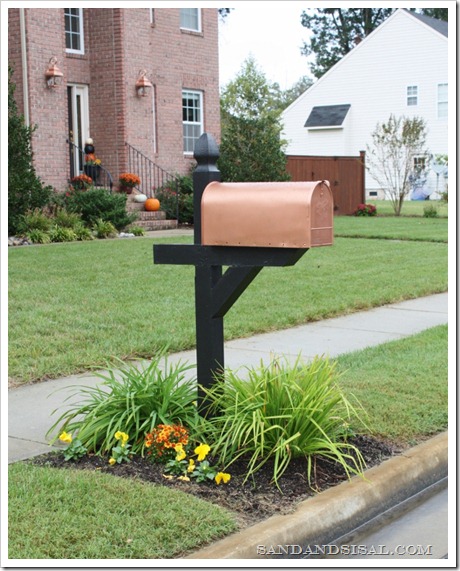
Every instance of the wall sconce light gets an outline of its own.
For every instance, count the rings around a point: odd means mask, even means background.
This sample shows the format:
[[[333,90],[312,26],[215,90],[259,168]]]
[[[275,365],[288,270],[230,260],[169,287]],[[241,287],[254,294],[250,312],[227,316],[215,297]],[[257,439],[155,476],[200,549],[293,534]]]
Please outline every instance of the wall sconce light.
[[[63,73],[60,70],[57,65],[57,58],[54,56],[49,59],[49,65],[45,75],[47,82],[48,88],[54,88],[62,84]]]
[[[147,96],[147,91],[148,89],[153,87],[152,83],[146,78],[147,74],[146,70],[142,70],[139,72],[139,76],[135,86],[136,88],[137,94],[139,97],[143,97]]]

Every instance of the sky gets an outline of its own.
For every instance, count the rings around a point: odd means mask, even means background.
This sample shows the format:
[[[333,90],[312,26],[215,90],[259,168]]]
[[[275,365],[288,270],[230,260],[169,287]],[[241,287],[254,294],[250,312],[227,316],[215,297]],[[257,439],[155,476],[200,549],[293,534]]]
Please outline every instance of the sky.
[[[252,55],[269,81],[278,83],[282,89],[287,89],[297,82],[304,74],[312,77],[309,67],[309,59],[300,53],[300,48],[309,38],[309,30],[300,24],[301,12],[306,8],[306,1],[287,0],[281,1],[270,0],[263,2],[242,1],[223,3],[222,5],[234,8],[226,18],[224,22],[219,24],[219,52],[220,82],[221,88],[235,77],[240,70],[245,59]]]

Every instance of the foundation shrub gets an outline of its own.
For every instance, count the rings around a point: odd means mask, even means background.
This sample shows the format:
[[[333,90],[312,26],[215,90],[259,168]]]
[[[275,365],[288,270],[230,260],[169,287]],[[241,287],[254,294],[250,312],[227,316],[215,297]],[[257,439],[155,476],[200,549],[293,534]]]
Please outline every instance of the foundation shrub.
[[[134,213],[128,214],[126,208],[127,195],[122,193],[111,193],[109,190],[101,188],[95,188],[84,191],[76,190],[68,193],[66,203],[66,207],[68,211],[80,214],[82,219],[88,226],[92,226],[99,220],[110,222],[118,231],[122,230],[137,219],[137,214]]]
[[[178,222],[182,224],[193,224],[193,181],[191,175],[181,176],[177,175],[176,182],[167,183],[161,187],[155,189],[155,197],[160,201],[161,209],[167,213],[170,217],[175,219],[178,214]]]

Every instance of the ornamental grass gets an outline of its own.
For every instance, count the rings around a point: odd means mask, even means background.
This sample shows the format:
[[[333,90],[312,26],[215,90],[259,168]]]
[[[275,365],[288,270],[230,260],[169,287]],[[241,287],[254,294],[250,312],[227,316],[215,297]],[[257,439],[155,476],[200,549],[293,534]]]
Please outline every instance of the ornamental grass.
[[[234,461],[242,457],[248,460],[246,480],[269,460],[273,460],[273,480],[276,485],[292,458],[305,457],[307,461],[309,482],[311,478],[313,455],[319,455],[341,463],[348,477],[354,474],[362,474],[365,464],[361,454],[356,447],[346,441],[349,423],[353,419],[365,427],[358,414],[358,410],[365,414],[359,404],[353,406],[340,389],[335,364],[323,357],[316,357],[310,364],[304,364],[298,358],[293,366],[275,359],[267,367],[262,363],[259,368],[247,368],[247,380],[230,370],[226,370],[224,382],[218,382],[206,392],[214,418],[203,423],[202,428],[205,440],[212,443],[219,462],[228,469]]]
[[[78,404],[70,407],[62,414],[48,431],[48,435],[54,434],[53,443],[63,431],[76,435],[84,447],[89,451],[103,454],[111,450],[116,444],[115,433],[122,431],[133,436],[131,452],[143,454],[145,449],[145,435],[153,431],[158,424],[168,424],[183,423],[193,427],[196,420],[196,382],[186,380],[186,373],[192,367],[183,363],[170,364],[167,359],[165,350],[160,350],[146,368],[140,368],[133,364],[126,364],[119,360],[120,370],[111,369],[106,373],[95,374],[104,381],[96,387],[79,387],[64,402],[78,396]]]

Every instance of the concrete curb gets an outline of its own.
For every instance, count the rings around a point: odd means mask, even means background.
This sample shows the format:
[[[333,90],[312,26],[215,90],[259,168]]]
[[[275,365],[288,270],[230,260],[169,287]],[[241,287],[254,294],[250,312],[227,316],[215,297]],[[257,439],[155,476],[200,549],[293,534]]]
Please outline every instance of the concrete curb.
[[[365,472],[366,481],[358,477],[327,490],[301,503],[294,513],[274,516],[263,522],[232,535],[186,557],[186,559],[252,559],[269,557],[257,553],[257,546],[263,546],[268,549],[272,546],[301,545],[306,546],[327,545],[378,515],[447,476],[448,464],[448,434],[444,432],[396,457],[391,458]]]

